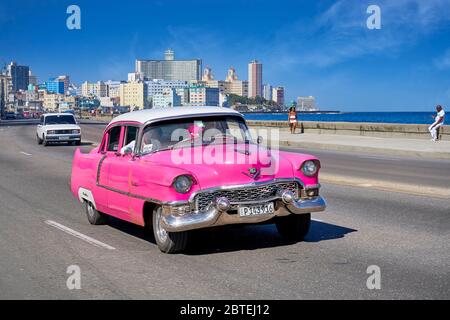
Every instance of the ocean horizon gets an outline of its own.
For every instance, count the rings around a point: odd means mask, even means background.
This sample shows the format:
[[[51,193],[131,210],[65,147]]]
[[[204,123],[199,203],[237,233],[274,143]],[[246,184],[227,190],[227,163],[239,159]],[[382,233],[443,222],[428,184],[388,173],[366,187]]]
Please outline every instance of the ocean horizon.
[[[297,113],[298,122],[305,121],[341,122],[357,122],[376,123],[409,124],[432,124],[434,121],[435,112],[332,112],[328,113]],[[245,120],[255,120],[278,121],[287,121],[287,112],[283,113],[244,113]]]

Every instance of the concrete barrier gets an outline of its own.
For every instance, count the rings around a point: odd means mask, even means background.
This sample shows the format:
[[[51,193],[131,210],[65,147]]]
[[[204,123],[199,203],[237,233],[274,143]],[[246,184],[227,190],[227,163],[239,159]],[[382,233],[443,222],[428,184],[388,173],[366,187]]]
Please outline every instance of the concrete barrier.
[[[378,123],[364,123],[342,122],[326,122],[304,121],[299,121],[297,128],[297,132],[300,132],[302,126],[305,133],[322,134],[356,135],[363,136],[367,136],[385,138],[399,138],[422,139],[430,139],[430,134],[428,130],[429,125],[413,124],[400,124]],[[277,127],[282,129],[289,130],[287,121],[270,121],[248,120],[247,122],[249,126],[264,127]],[[443,140],[450,140],[450,126],[445,125],[440,128],[440,138]]]
[[[297,132],[300,132],[302,126],[305,133],[323,134],[353,135],[386,138],[398,138],[421,139],[430,139],[430,134],[428,130],[429,125],[415,124],[400,124],[378,123],[329,122],[300,121],[297,127]],[[249,127],[277,127],[285,130],[289,130],[287,121],[273,121],[247,120]],[[444,125],[440,130],[440,139],[450,141],[450,125]],[[92,120],[107,122],[111,121],[112,116],[97,116],[93,117],[88,117]]]

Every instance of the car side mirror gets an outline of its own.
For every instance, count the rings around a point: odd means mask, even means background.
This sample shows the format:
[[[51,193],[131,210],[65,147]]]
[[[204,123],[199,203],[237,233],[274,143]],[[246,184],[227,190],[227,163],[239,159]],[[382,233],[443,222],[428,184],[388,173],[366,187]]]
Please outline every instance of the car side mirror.
[[[131,155],[133,152],[134,151],[130,148],[126,148],[122,151],[124,152],[121,152],[121,155],[125,156],[127,155]]]
[[[261,144],[263,141],[263,137],[262,136],[258,136],[257,139],[257,144]]]

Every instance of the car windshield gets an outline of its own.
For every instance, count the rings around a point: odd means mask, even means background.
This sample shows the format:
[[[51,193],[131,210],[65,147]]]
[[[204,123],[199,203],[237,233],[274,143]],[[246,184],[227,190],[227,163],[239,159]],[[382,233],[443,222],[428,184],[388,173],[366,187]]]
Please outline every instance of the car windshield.
[[[45,125],[64,124],[76,124],[75,118],[71,115],[53,115],[49,116],[46,116],[45,119]]]
[[[253,143],[251,137],[250,133],[243,119],[238,116],[203,116],[165,121],[150,125],[144,130],[140,149],[142,154],[175,148],[213,144],[236,143]]]

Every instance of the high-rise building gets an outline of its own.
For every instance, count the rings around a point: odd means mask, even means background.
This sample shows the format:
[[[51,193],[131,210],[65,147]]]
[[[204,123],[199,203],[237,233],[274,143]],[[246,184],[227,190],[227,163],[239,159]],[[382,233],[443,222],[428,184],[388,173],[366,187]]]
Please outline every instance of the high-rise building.
[[[313,111],[317,110],[315,98],[314,96],[299,96],[297,99],[297,105],[300,111]]]
[[[200,80],[201,76],[201,59],[181,60],[175,60],[174,52],[168,49],[165,53],[165,60],[147,60],[137,59],[135,65],[135,72],[142,74],[144,78],[150,80],[154,79],[173,80],[181,80],[185,81],[196,80]]]
[[[139,109],[141,110],[146,108],[148,104],[147,97],[147,93],[146,84],[143,82],[129,82],[120,84],[120,106],[129,106],[130,110]]]
[[[254,60],[248,64],[248,80],[249,84],[248,95],[251,98],[258,96],[262,97],[262,64],[257,61],[258,60]]]
[[[11,81],[9,77],[5,75],[0,74],[0,118],[3,118],[6,111],[7,100],[8,96],[8,89],[10,81]]]
[[[33,75],[31,70],[29,70],[29,84],[36,85],[38,84],[37,77],[38,76]]]
[[[107,88],[106,84],[102,81],[99,81],[95,83],[90,83],[86,81],[82,83],[82,96],[88,97],[89,96],[106,97],[107,95]]]
[[[11,62],[7,67],[7,74],[12,80],[12,91],[15,92],[19,90],[27,90],[27,89],[29,82],[29,67],[27,66],[23,66],[19,65],[18,66],[16,62]]]
[[[64,90],[65,85],[63,81],[58,80],[58,78],[52,78],[48,80],[50,81],[46,81],[45,84],[46,89],[48,93],[64,94],[65,92],[65,88]]]
[[[214,88],[203,86],[193,86],[189,88],[189,104],[195,106],[219,106],[219,88]]]
[[[105,82],[105,83],[107,90],[106,96],[110,98],[116,98],[120,97],[120,84],[124,82],[120,81],[117,81],[109,80]]]
[[[63,82],[64,84],[64,94],[66,94],[69,88],[70,82],[70,77],[67,75],[62,75],[58,77],[57,76],[57,80]]]
[[[166,88],[162,94],[157,94],[152,97],[152,107],[155,108],[161,108],[174,107],[181,106],[181,96],[178,95],[175,89]]]
[[[283,106],[285,102],[285,96],[284,87],[274,87],[272,90],[272,100],[280,106]]]
[[[272,100],[272,86],[269,84],[264,84],[263,87],[263,98],[270,101]]]
[[[146,85],[147,91],[147,97],[149,98],[157,94],[163,94],[165,89],[179,89],[188,88],[189,86],[189,82],[185,81],[175,80],[171,81],[158,79],[154,79],[150,81],[144,81]]]

